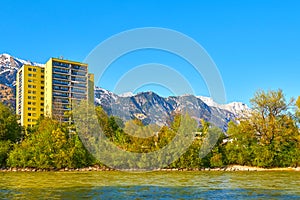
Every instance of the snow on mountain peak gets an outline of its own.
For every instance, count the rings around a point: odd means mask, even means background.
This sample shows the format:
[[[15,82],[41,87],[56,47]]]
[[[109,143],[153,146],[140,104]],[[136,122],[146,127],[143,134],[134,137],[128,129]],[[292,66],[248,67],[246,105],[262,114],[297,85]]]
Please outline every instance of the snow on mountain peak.
[[[211,97],[197,96],[197,98],[198,98],[203,101],[203,102],[209,106],[218,107],[221,105],[215,102],[214,101]]]
[[[211,97],[197,96],[197,98],[201,99],[201,100],[209,106],[210,106],[222,109],[229,111],[233,113],[241,113],[245,111],[249,110],[249,108],[245,103],[239,102],[233,102],[226,104],[219,104],[214,101]]]
[[[17,63],[14,62],[19,62],[20,64],[19,68],[20,67],[25,64],[30,65],[39,66],[44,67],[44,64],[36,63],[37,62],[32,62],[28,60],[27,61],[19,58],[14,57],[9,54],[5,53],[1,54],[0,55],[0,60],[1,64],[4,64],[4,61],[6,65],[10,65],[13,66]]]
[[[4,54],[0,54],[0,83],[4,84],[8,86],[14,86],[15,84],[15,80],[17,71],[25,64],[26,64],[44,67],[42,66],[45,66],[43,64],[35,63],[30,61],[26,61],[18,58],[16,58],[6,53],[2,53]]]
[[[126,92],[124,93],[123,93],[117,96],[124,97],[131,97],[135,95],[131,92]]]

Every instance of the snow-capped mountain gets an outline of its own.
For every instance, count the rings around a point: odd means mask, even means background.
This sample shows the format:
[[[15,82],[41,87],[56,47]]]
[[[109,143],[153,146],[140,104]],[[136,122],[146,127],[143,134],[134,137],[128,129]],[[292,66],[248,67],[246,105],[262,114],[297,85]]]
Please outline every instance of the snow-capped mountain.
[[[34,65],[43,66],[43,64],[36,63],[17,58],[14,57],[8,54],[4,53],[5,54],[0,54],[0,101],[2,101],[7,104],[10,105],[14,108],[15,106],[15,87],[16,75],[19,68],[26,64]]]
[[[219,127],[225,131],[227,128],[228,122],[232,120],[234,121],[238,117],[243,116],[245,111],[249,110],[246,104],[238,102],[222,105],[218,104],[208,97],[197,97],[192,95],[174,96],[165,98],[160,96],[153,92],[144,92],[133,95],[134,94],[126,95],[117,95],[109,91],[102,88],[96,87],[95,90],[95,104],[102,106],[105,111],[110,115],[118,116],[125,120],[129,120],[134,118],[138,118],[146,124],[155,123],[159,125],[165,125],[169,123],[175,113],[181,112],[182,113],[188,112],[191,116],[197,120],[204,119]]]
[[[15,85],[16,75],[17,72],[20,67],[22,67],[22,65],[27,64],[34,65],[43,66],[43,64],[36,63],[29,61],[24,60],[22,59],[16,58],[8,54],[4,53],[5,54],[0,54],[0,84],[3,84],[12,87]]]
[[[209,106],[212,107],[214,107],[222,109],[227,110],[238,115],[242,115],[246,113],[245,112],[249,111],[249,107],[244,103],[240,102],[232,102],[228,104],[219,104],[215,102],[214,101],[211,97],[197,96],[197,98],[199,98]]]

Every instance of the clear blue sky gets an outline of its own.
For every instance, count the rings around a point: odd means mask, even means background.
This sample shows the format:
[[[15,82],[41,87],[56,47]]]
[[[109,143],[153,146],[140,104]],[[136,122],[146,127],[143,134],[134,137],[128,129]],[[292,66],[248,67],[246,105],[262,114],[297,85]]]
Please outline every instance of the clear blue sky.
[[[17,57],[43,63],[50,57],[57,57],[62,55],[66,58],[73,60],[83,61],[90,51],[110,36],[129,29],[145,27],[163,27],[179,31],[191,37],[204,47],[216,64],[222,76],[226,91],[228,101],[242,101],[246,104],[256,90],[261,89],[267,90],[281,88],[288,97],[296,97],[300,95],[300,1],[281,0],[257,1],[168,1],[149,0],[123,1],[74,1],[19,1],[1,1],[0,24],[1,35],[0,53],[8,53]],[[119,64],[108,70],[107,75],[100,84],[107,89],[113,89],[112,81],[121,76],[123,72],[144,62],[154,62],[178,65],[175,68],[193,83],[192,71],[179,70],[181,62],[169,55],[163,54],[159,55],[155,52],[145,52],[141,54],[137,53],[134,57],[128,56],[120,59]],[[195,90],[197,95],[209,95],[202,81]],[[126,69],[120,70],[121,65],[126,65]]]

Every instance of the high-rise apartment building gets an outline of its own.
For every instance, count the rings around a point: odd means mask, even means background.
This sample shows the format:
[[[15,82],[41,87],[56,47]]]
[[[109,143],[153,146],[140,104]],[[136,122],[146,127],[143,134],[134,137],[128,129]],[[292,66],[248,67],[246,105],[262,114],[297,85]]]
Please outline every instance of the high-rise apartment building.
[[[55,58],[51,58],[46,64],[45,71],[45,115],[49,117],[53,117],[62,121],[69,121],[68,117],[62,117],[66,111],[70,110],[72,106],[72,101],[81,100],[88,100],[88,65],[83,63],[60,59]]]
[[[55,58],[50,58],[44,67],[32,66],[25,65],[18,71],[17,78],[17,114],[21,116],[21,125],[26,127],[33,126],[38,118],[42,115],[56,119],[62,122],[70,121],[70,118],[66,115],[66,112],[72,109],[72,102],[75,101],[86,100],[92,104],[94,101],[94,74],[88,74],[88,64],[73,61]]]
[[[19,69],[17,73],[16,84],[16,111],[19,116],[20,114],[20,120],[21,124],[27,127],[32,127],[36,122],[39,117],[44,114],[44,67],[37,66],[23,65],[23,67]]]

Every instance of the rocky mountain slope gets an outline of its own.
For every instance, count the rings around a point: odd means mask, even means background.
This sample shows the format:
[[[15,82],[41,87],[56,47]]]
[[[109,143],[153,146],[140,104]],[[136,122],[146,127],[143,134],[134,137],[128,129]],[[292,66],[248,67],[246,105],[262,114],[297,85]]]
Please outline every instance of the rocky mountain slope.
[[[14,57],[8,54],[0,54],[0,100],[6,104],[10,104],[13,108],[15,104],[15,88],[16,74],[18,70],[23,64],[38,65],[43,65],[41,64],[35,63],[17,58]]]
[[[197,120],[204,119],[219,127],[223,130],[227,130],[227,125],[229,121],[234,120],[245,113],[249,109],[245,103],[235,102],[224,105],[220,105],[216,103],[211,99],[207,97],[198,97],[191,95],[177,96],[173,96],[165,98],[160,96],[153,92],[145,92],[134,95],[121,95],[119,96],[109,91],[102,88],[96,87],[95,90],[95,104],[102,106],[109,115],[113,115],[121,117],[123,120],[127,120],[137,118],[141,120],[146,124],[155,123],[159,125],[165,125],[171,120],[174,113],[188,113]]]
[[[41,66],[43,64],[35,63],[30,61],[26,61],[18,58],[16,58],[8,54],[0,54],[0,84],[3,84],[12,87],[15,85],[16,75],[17,72],[20,67],[24,64],[37,65]]]
[[[0,84],[0,100],[6,104],[12,106],[10,107],[15,107],[15,96],[14,92],[12,88],[3,84]]]

